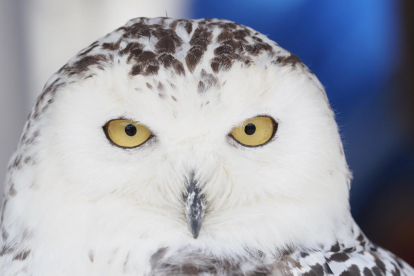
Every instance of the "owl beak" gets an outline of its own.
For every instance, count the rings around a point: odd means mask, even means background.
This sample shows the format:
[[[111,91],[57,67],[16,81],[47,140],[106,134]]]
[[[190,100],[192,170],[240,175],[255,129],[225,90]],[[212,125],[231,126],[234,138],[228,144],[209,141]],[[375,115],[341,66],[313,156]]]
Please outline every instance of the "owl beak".
[[[197,182],[195,178],[194,172],[192,172],[188,180],[188,184],[187,188],[188,192],[185,197],[186,207],[185,211],[189,227],[194,239],[198,238],[201,227],[203,218],[204,217],[205,209],[204,195],[201,194],[201,189],[197,186]]]

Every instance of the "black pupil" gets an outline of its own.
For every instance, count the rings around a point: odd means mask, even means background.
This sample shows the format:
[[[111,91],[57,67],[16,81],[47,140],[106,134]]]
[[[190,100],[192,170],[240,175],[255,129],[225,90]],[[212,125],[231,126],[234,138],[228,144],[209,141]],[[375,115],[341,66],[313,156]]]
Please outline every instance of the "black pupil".
[[[136,127],[132,124],[128,124],[125,128],[125,133],[129,136],[134,136],[137,132],[137,131]]]
[[[256,126],[252,123],[250,123],[246,125],[244,129],[245,133],[248,135],[252,135],[254,134],[256,130]]]

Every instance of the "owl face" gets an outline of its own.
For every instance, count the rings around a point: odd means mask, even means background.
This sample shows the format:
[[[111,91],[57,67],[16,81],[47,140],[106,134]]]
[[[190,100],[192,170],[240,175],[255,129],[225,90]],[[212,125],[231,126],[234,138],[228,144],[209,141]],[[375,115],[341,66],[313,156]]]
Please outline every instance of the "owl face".
[[[49,92],[39,103],[53,101],[41,116],[40,135],[35,146],[41,150],[36,167],[36,186],[45,203],[49,199],[58,210],[87,224],[97,224],[101,230],[112,228],[110,221],[145,238],[177,235],[192,242],[201,242],[211,239],[236,239],[258,231],[264,235],[254,235],[264,243],[290,243],[301,239],[312,242],[329,232],[347,210],[349,176],[336,124],[324,91],[314,75],[296,58],[254,30],[238,25],[232,28],[226,20],[223,25],[200,21],[179,21],[173,29],[174,21],[170,19],[153,23],[146,21],[145,26],[162,25],[161,30],[143,28],[142,20],[129,23],[129,28],[137,28],[126,35],[119,29],[105,38],[114,42],[98,41],[79,54],[48,83],[54,97]],[[169,63],[163,63],[162,53],[175,58]],[[250,35],[237,40],[240,30],[249,31]],[[86,66],[87,70],[73,71],[74,66]],[[66,78],[65,86],[55,88],[56,84]],[[141,34],[139,40],[132,37],[133,32]],[[230,51],[228,47],[240,41],[237,47]],[[98,52],[110,47],[105,56]],[[145,35],[152,31],[152,40]],[[237,58],[230,53],[238,53]]]

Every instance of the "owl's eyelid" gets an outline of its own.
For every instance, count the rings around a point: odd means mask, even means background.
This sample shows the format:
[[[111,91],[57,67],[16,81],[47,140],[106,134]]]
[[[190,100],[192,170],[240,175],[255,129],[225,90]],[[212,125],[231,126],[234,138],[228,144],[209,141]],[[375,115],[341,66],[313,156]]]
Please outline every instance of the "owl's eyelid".
[[[117,118],[111,119],[104,124],[104,126],[108,125],[110,122],[120,120],[125,120],[133,122],[137,122],[141,124],[141,122],[137,120],[132,119],[127,117],[122,116]],[[144,125],[143,123],[142,125]]]
[[[127,120],[132,122],[136,122],[140,124],[141,125],[145,126],[151,133],[151,135],[155,136],[154,132],[151,129],[147,124],[141,123],[141,121],[136,120],[121,116],[122,117],[120,117],[113,119],[110,120],[105,123],[102,127],[105,127],[106,128],[110,122],[120,120]]]
[[[272,117],[270,115],[264,114],[258,114],[260,115],[255,115],[257,116],[247,118],[240,123],[233,126],[229,133],[230,136],[232,130],[236,127],[241,127],[246,121],[256,118],[261,117],[265,117],[270,118],[273,122],[275,126],[278,124],[276,120]]]
[[[262,147],[275,140],[276,136],[275,134],[276,132],[275,130],[274,132],[270,139],[264,143],[259,145],[254,146],[250,145],[246,145],[240,142],[231,135],[231,133],[227,136],[233,140],[231,141],[237,142],[235,143],[243,147],[237,147],[242,149],[245,148],[258,148]]]

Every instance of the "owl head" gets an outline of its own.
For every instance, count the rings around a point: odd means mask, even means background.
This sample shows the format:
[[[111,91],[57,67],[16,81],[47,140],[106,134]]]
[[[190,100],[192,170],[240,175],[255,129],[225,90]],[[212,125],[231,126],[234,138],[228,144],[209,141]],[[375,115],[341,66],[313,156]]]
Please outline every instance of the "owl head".
[[[137,18],[85,48],[50,78],[29,117],[17,151],[11,162],[7,182],[3,228],[29,232],[53,240],[65,235],[69,244],[72,237],[88,237],[88,242],[104,237],[113,240],[155,240],[167,243],[182,242],[206,247],[226,243],[229,247],[281,248],[294,244],[315,244],[330,237],[349,219],[348,195],[350,176],[337,126],[324,89],[315,76],[298,58],[255,30],[239,24],[220,19],[177,20],[166,18]]]

